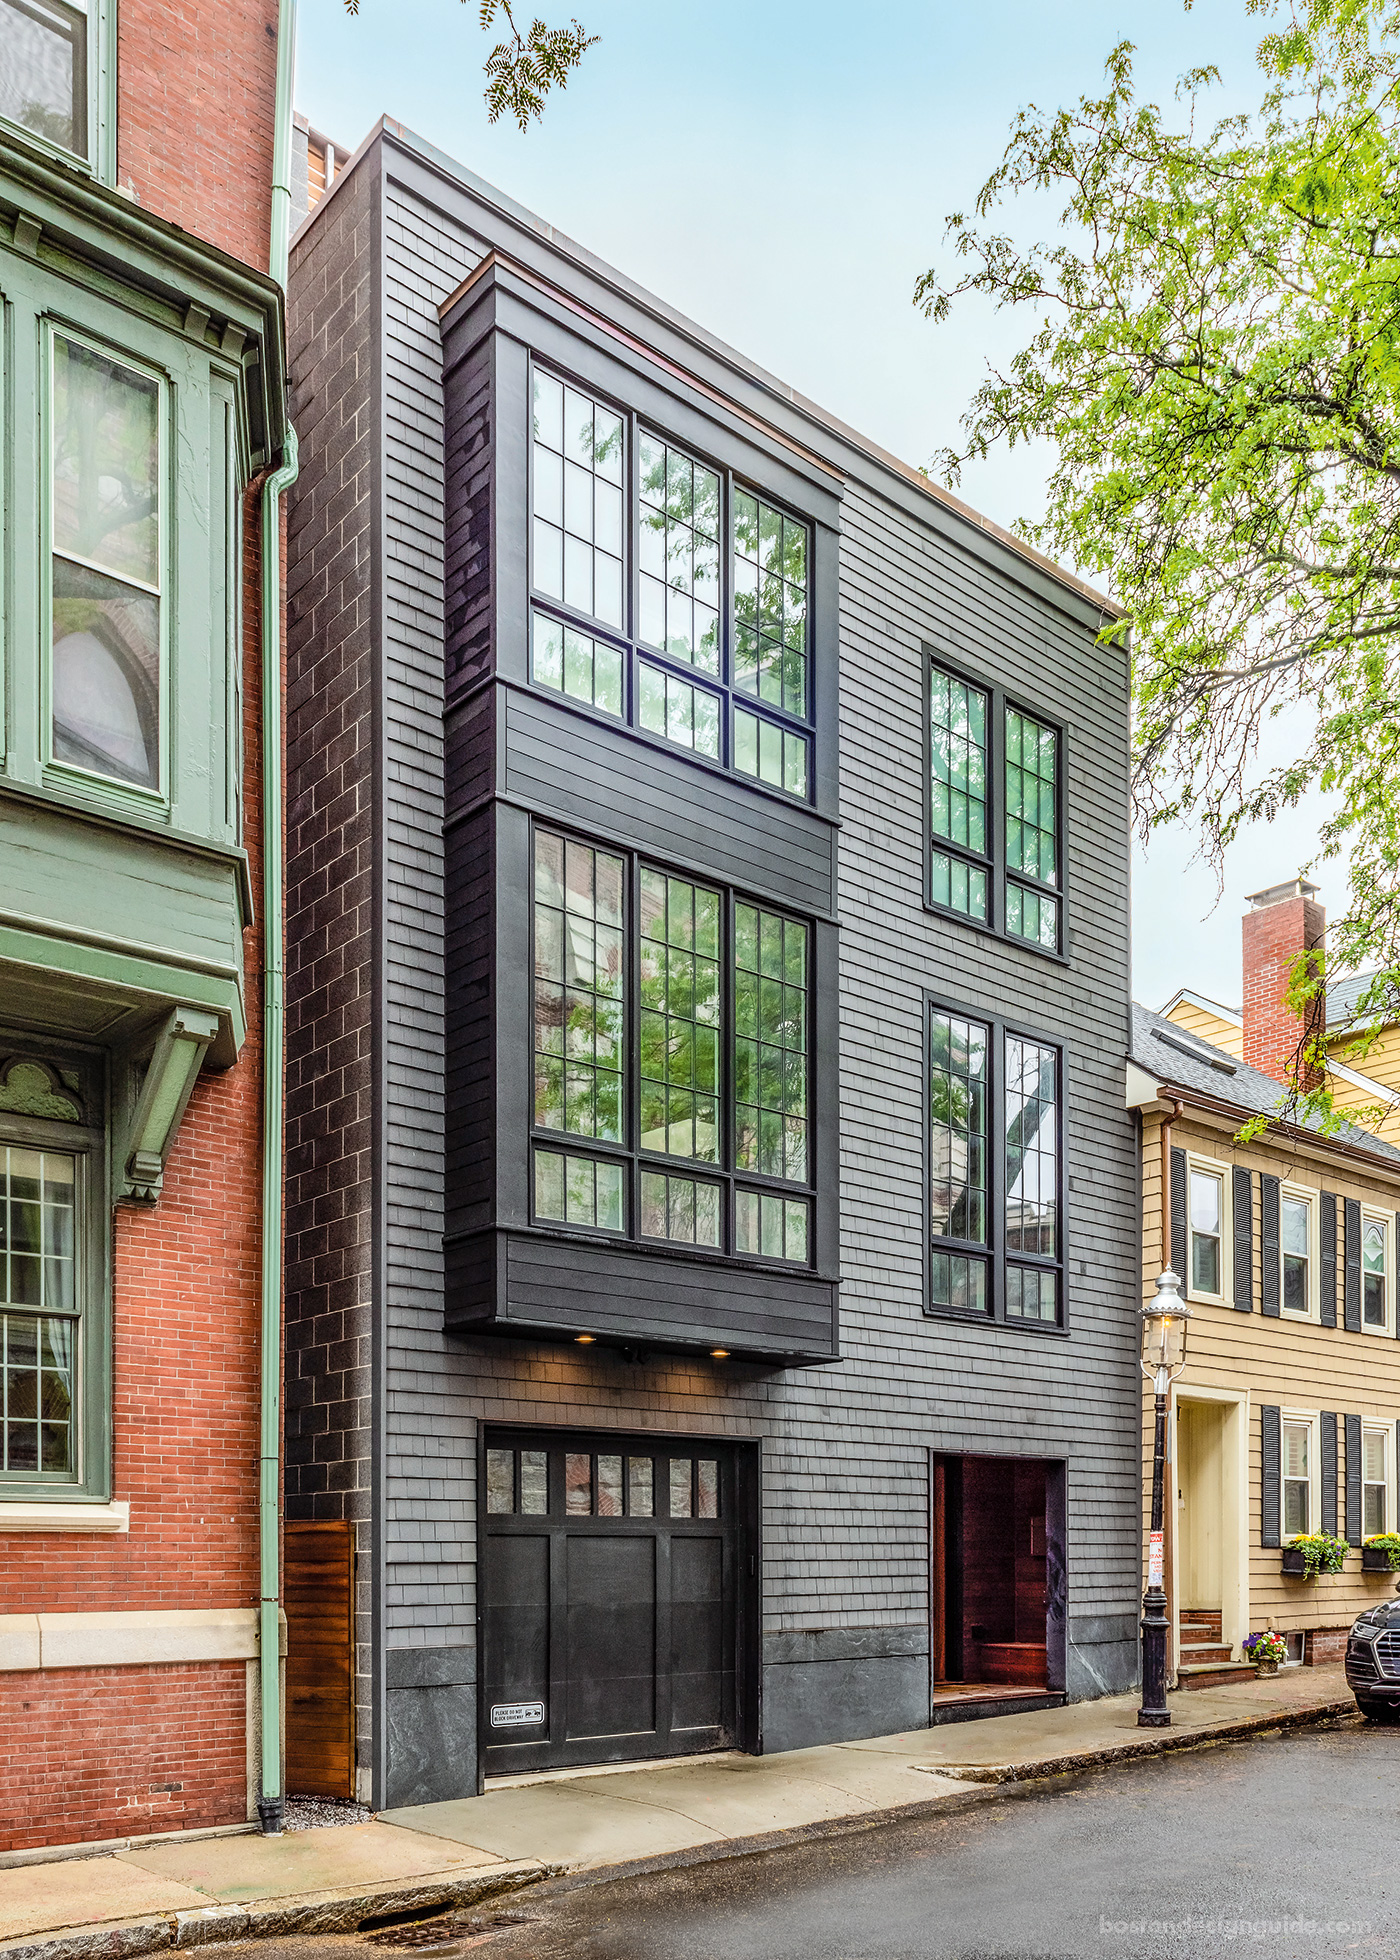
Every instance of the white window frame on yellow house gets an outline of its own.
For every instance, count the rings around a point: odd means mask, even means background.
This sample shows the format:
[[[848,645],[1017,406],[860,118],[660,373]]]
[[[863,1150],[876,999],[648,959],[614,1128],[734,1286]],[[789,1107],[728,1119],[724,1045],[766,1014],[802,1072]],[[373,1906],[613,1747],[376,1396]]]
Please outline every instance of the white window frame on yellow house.
[[[1393,1237],[1395,1222],[1395,1213],[1362,1203],[1361,1211],[1361,1332],[1390,1339],[1394,1329],[1395,1301],[1395,1267]],[[1380,1226],[1384,1258],[1384,1317],[1380,1324],[1367,1322],[1365,1310],[1366,1281],[1365,1250],[1368,1223]]]
[[[1314,1533],[1321,1529],[1320,1450],[1320,1411],[1282,1408],[1280,1414],[1279,1482],[1280,1538],[1282,1545],[1292,1544],[1297,1537]],[[1307,1427],[1308,1475],[1308,1516],[1304,1533],[1287,1530],[1287,1484],[1303,1480],[1289,1478],[1287,1474],[1287,1431],[1291,1427]]]
[[[1283,1181],[1280,1192],[1279,1245],[1279,1302],[1281,1315],[1299,1321],[1320,1320],[1320,1194],[1314,1187]],[[1308,1209],[1307,1242],[1306,1306],[1302,1309],[1290,1309],[1287,1304],[1287,1260],[1291,1255],[1285,1250],[1283,1225],[1284,1208],[1290,1201],[1305,1203]]]
[[[1186,1168],[1186,1290],[1188,1299],[1216,1305],[1229,1305],[1231,1301],[1227,1286],[1227,1267],[1233,1243],[1232,1192],[1232,1166],[1225,1162],[1188,1150]],[[1215,1292],[1205,1291],[1194,1284],[1194,1230],[1192,1208],[1192,1178],[1197,1174],[1217,1178],[1221,1192],[1218,1275],[1221,1289]]]
[[[1363,1539],[1386,1532],[1392,1528],[1390,1517],[1391,1445],[1392,1431],[1389,1425],[1363,1422],[1361,1445],[1361,1522]],[[1366,1476],[1366,1448],[1370,1438],[1379,1438],[1381,1450],[1381,1475],[1379,1480]],[[1381,1517],[1378,1525],[1368,1527],[1366,1519],[1366,1503],[1368,1491],[1378,1486],[1380,1491]]]

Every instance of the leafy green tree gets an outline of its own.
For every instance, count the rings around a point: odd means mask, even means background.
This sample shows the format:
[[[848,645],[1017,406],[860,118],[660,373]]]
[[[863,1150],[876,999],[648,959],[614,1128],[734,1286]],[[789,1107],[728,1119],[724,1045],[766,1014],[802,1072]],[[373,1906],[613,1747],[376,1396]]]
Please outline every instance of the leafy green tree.
[[[965,442],[936,460],[946,482],[997,442],[1049,441],[1055,456],[1043,521],[1021,527],[1029,540],[1107,582],[1123,609],[1135,661],[1135,803],[1143,834],[1174,818],[1192,820],[1215,864],[1243,823],[1272,817],[1313,786],[1335,797],[1318,855],[1349,859],[1354,901],[1332,934],[1331,969],[1378,969],[1364,1013],[1400,1012],[1400,5],[1394,0],[1302,0],[1283,18],[1273,0],[1249,0],[1250,12],[1275,16],[1258,49],[1264,85],[1258,112],[1206,122],[1213,67],[1187,73],[1171,113],[1136,96],[1130,43],[1112,50],[1102,93],[1048,115],[1032,105],[1015,120],[1003,159],[980,190],[975,217],[948,220],[954,267],[922,276],[916,300],[936,319],[969,292],[1032,316],[1033,328],[1012,361],[990,371],[964,417]],[[1062,209],[1053,240],[1024,249],[991,220],[1024,191],[1051,194]],[[1258,740],[1272,717],[1286,710],[1293,754],[1276,768],[1261,765]],[[1323,975],[1316,960],[1295,974],[1297,1002],[1314,1010]]]
[[[492,125],[508,113],[523,132],[542,114],[549,90],[566,88],[570,75],[578,68],[587,49],[599,39],[588,34],[575,17],[567,26],[551,27],[537,16],[523,34],[517,25],[511,0],[479,0],[479,23],[484,32],[502,17],[508,35],[491,49],[483,68],[488,82],[484,97]],[[359,0],[345,0],[347,13],[359,14]]]

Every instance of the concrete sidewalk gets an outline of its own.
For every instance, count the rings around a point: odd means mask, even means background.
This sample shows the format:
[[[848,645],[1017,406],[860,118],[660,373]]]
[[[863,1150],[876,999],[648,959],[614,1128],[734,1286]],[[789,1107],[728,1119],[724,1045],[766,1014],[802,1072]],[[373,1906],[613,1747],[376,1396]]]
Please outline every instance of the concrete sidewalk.
[[[0,1960],[77,1960],[100,1952],[105,1959],[259,1935],[353,1930],[380,1916],[480,1901],[562,1871],[691,1861],[893,1815],[979,1799],[990,1785],[1061,1773],[1356,1712],[1339,1667],[1289,1670],[1273,1680],[1173,1695],[1171,1729],[1138,1730],[1135,1697],[1122,1697],[763,1757],[732,1754],[608,1771],[564,1772],[490,1788],[482,1797],[384,1812],[372,1822],[266,1838],[239,1834],[151,1844],[107,1854],[15,1863],[0,1871]]]

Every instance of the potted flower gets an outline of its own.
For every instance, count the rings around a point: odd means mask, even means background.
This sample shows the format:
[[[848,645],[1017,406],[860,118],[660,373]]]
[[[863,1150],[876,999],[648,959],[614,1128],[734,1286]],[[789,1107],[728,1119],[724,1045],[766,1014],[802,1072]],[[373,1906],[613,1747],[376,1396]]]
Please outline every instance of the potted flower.
[[[1284,1637],[1276,1631],[1268,1630],[1251,1634],[1242,1643],[1242,1653],[1246,1661],[1253,1663],[1257,1677],[1277,1675],[1280,1664],[1286,1659],[1286,1643]]]
[[[1320,1572],[1342,1572],[1349,1548],[1345,1540],[1325,1531],[1296,1536],[1282,1552],[1282,1573],[1286,1576],[1298,1576],[1313,1580]]]
[[[1391,1532],[1374,1535],[1362,1541],[1362,1566],[1365,1571],[1400,1571],[1400,1534]]]

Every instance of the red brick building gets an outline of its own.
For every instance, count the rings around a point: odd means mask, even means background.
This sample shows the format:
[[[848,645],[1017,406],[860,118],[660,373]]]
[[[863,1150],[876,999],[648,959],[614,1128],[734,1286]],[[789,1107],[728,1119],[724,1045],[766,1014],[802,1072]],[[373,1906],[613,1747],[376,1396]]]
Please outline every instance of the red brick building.
[[[277,1625],[275,1448],[280,1246],[279,1132],[280,1028],[264,1016],[265,921],[280,918],[276,865],[264,864],[266,737],[280,777],[280,698],[264,729],[262,619],[281,619],[274,473],[288,460],[274,177],[290,136],[290,7],[266,0],[171,8],[153,0],[0,0],[0,396],[8,554],[0,585],[0,1368],[0,1850],[243,1823],[280,1790],[280,1761],[260,1767],[260,1736],[278,1708],[260,1681],[260,1634]]]

